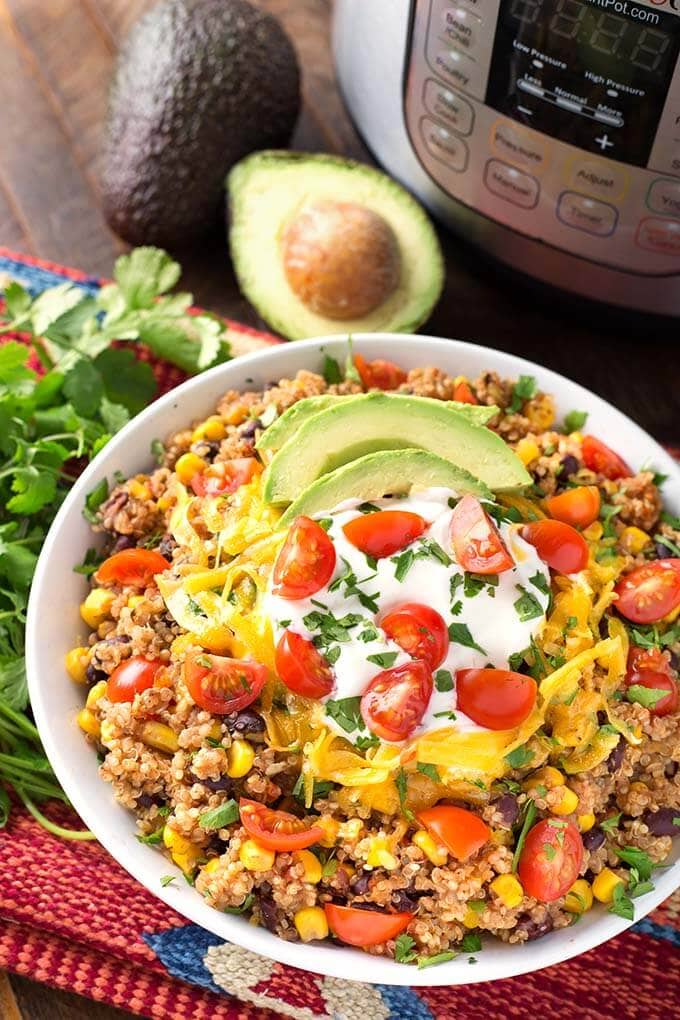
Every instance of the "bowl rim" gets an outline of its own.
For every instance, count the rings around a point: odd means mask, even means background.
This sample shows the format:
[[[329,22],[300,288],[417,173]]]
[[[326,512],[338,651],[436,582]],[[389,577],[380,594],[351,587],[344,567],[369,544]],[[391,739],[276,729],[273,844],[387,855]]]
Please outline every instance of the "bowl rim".
[[[189,394],[210,388],[223,375],[236,374],[246,381],[250,370],[271,359],[285,361],[287,351],[309,351],[312,357],[336,348],[346,352],[349,334],[341,333],[297,342],[291,345],[277,344],[239,357],[187,380],[152,403],[121,429],[89,464],[67,495],[46,537],[35,572],[27,611],[26,656],[28,687],[36,724],[52,767],[75,810],[113,858],[151,893],[183,916],[225,940],[286,965],[336,978],[409,987],[475,984],[524,974],[563,962],[605,942],[631,927],[672,893],[680,883],[680,858],[656,876],[655,890],[637,899],[635,923],[607,913],[595,918],[586,928],[557,930],[529,948],[523,943],[503,947],[503,964],[494,966],[489,974],[486,967],[462,968],[455,961],[422,971],[347,947],[288,942],[260,927],[253,926],[240,917],[227,915],[208,906],[189,885],[160,887],[157,866],[152,865],[152,857],[180,876],[181,872],[153,848],[134,846],[149,854],[149,861],[125,847],[117,820],[113,825],[84,794],[53,729],[40,678],[40,617],[53,549],[61,538],[62,530],[74,514],[79,517],[86,493],[105,473],[102,469],[146,423],[160,417]],[[437,351],[449,356],[460,350],[474,358],[482,370],[485,365],[505,375],[531,374],[540,376],[541,386],[549,391],[567,389],[591,411],[596,409],[610,418],[615,432],[617,422],[643,442],[656,466],[667,472],[680,511],[680,466],[646,431],[607,401],[559,373],[517,355],[464,341],[416,334],[364,333],[351,335],[355,352],[366,343],[388,344],[398,361],[398,352],[423,347],[424,363],[436,363]],[[74,550],[74,563],[83,550]]]

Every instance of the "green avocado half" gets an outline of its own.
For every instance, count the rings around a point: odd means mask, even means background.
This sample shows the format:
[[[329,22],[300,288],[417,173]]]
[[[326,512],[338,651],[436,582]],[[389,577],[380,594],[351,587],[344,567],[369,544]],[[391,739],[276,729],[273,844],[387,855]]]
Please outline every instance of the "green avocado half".
[[[373,500],[388,495],[406,494],[415,486],[419,488],[440,487],[452,490],[458,495],[469,493],[483,499],[491,499],[492,495],[487,486],[468,472],[450,463],[441,457],[421,449],[402,449],[375,452],[356,459],[317,479],[289,506],[278,523],[285,528],[299,515],[311,516],[322,511],[332,509],[347,499]]]

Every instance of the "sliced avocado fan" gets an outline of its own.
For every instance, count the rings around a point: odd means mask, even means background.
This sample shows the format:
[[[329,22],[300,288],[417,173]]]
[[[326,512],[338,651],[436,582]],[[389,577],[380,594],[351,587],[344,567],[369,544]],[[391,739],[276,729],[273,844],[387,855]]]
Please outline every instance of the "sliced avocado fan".
[[[306,420],[274,456],[264,475],[264,499],[278,505],[292,503],[316,480],[347,463],[379,450],[424,449],[469,472],[494,491],[518,488],[530,484],[531,479],[519,458],[500,437],[488,429],[473,423],[446,403],[408,395],[376,393],[365,394],[329,407]]]
[[[419,488],[441,487],[452,490],[459,495],[470,493],[482,499],[492,499],[492,494],[485,484],[466,471],[436,455],[421,449],[402,449],[371,453],[350,462],[315,481],[291,504],[280,519],[279,526],[286,527],[300,514],[310,516],[321,511],[332,509],[346,499],[372,500],[388,495],[407,494],[415,485]]]
[[[301,399],[284,411],[260,436],[256,444],[258,451],[277,451],[287,442],[303,423],[313,416],[326,409],[339,403],[354,400],[364,395],[346,395],[322,394]],[[499,408],[494,405],[475,405],[454,401],[443,402],[432,398],[419,397],[420,400],[427,400],[433,404],[445,404],[450,408],[457,411],[474,423],[484,425],[499,413]],[[385,394],[389,397],[400,394]]]

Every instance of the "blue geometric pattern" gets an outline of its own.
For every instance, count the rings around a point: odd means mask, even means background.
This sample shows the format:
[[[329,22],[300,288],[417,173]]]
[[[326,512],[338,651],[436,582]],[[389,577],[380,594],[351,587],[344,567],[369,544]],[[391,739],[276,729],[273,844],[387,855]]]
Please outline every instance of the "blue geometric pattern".
[[[657,939],[669,941],[669,942],[680,949],[680,931],[670,926],[658,924],[648,918],[644,918],[632,926],[631,930],[641,934],[645,934]]]
[[[35,296],[37,294],[50,287],[69,281],[90,295],[95,295],[100,288],[99,281],[94,277],[89,277],[84,280],[69,280],[62,275],[40,267],[26,264],[8,257],[0,256],[0,271],[8,274],[19,282]]]

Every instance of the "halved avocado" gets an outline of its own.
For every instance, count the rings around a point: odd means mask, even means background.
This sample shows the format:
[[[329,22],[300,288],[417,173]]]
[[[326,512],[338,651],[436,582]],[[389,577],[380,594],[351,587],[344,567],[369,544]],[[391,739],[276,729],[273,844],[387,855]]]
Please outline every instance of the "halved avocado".
[[[261,434],[256,444],[257,451],[278,450],[286,443],[304,422],[314,415],[341,402],[351,401],[362,395],[345,395],[323,394],[301,399],[292,405]],[[450,400],[446,405],[476,424],[484,425],[500,411],[496,405],[474,405]],[[430,400],[435,404],[443,402],[421,396],[420,400]]]
[[[316,480],[343,465],[378,450],[424,449],[471,473],[493,490],[512,489],[530,484],[531,479],[519,458],[501,438],[487,428],[475,424],[445,403],[415,396],[371,392],[333,405],[307,419],[273,457],[264,475],[264,498],[272,504],[290,504]]]
[[[405,189],[377,169],[333,155],[270,150],[251,155],[235,166],[227,178],[230,213],[230,247],[234,269],[242,292],[272,328],[291,340],[345,331],[414,331],[430,314],[441,292],[444,279],[444,264],[436,233],[423,209]]]
[[[458,495],[469,493],[483,499],[492,499],[490,490],[478,478],[438,456],[421,449],[403,449],[371,453],[350,462],[313,482],[288,508],[279,521],[280,527],[287,527],[300,513],[309,516],[324,510],[331,510],[346,499],[372,500],[389,494],[406,494],[415,486],[420,488],[439,487],[450,489]]]

